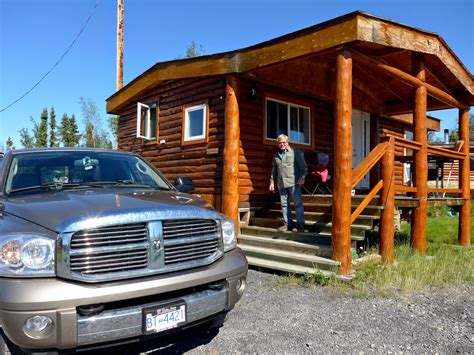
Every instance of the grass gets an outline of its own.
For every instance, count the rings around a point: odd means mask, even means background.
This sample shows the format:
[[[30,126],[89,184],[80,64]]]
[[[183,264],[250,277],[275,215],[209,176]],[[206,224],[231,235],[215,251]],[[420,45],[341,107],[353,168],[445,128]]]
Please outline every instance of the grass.
[[[356,276],[350,283],[342,282],[335,278],[328,279],[316,274],[303,277],[292,275],[286,278],[280,277],[277,283],[281,285],[286,283],[314,287],[320,285],[329,285],[336,286],[333,290],[350,294],[357,297],[371,297],[375,296],[390,297],[395,297],[415,291],[428,291],[434,288],[440,289],[454,287],[465,284],[474,285],[474,249],[470,247],[459,247],[457,238],[458,228],[458,218],[449,216],[449,209],[444,208],[430,208],[428,212],[427,235],[427,256],[423,257],[413,251],[409,245],[410,233],[410,226],[406,224],[402,225],[402,230],[396,236],[395,256],[396,260],[395,264],[390,267],[373,263],[367,263],[356,268]],[[471,231],[474,230],[474,203],[471,207]]]

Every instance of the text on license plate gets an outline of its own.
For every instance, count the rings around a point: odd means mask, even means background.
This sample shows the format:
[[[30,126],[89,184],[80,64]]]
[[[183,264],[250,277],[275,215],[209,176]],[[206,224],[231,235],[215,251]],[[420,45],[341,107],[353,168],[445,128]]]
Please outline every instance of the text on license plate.
[[[186,321],[186,309],[185,304],[177,304],[179,305],[170,306],[153,310],[148,310],[145,312],[144,323],[145,333],[156,332],[163,331],[169,329],[174,328],[178,326]]]

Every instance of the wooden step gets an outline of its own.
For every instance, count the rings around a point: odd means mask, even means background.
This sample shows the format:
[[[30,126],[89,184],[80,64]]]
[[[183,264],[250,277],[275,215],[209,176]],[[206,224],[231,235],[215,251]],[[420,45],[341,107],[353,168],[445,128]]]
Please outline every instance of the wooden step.
[[[249,226],[256,226],[260,227],[271,228],[275,230],[279,227],[283,225],[283,218],[267,218],[255,217],[250,220]],[[309,233],[320,234],[322,233],[331,235],[332,227],[332,222],[314,222],[312,223],[306,223],[305,228]],[[357,240],[365,240],[365,231],[371,229],[371,226],[363,225],[351,224],[351,238]],[[241,226],[242,228],[245,226]]]
[[[319,212],[323,213],[332,214],[332,204],[328,203],[307,202],[309,203],[304,203],[304,209],[305,213],[308,212]],[[363,215],[374,215],[379,216],[381,211],[383,210],[383,207],[378,205],[368,205],[363,211]],[[280,202],[276,202],[273,206],[273,210],[274,209],[281,211],[281,206]],[[353,212],[359,205],[354,203],[351,207]],[[294,206],[293,204],[290,205]]]
[[[332,215],[330,214],[318,212],[307,212],[305,211],[304,215],[306,224],[319,223],[324,223],[332,221]],[[380,219],[380,217],[375,215],[359,215],[353,224],[360,225],[365,225],[373,228],[373,222]],[[265,218],[278,218],[282,216],[281,210],[272,209],[263,212],[258,215],[258,217]],[[292,210],[292,217],[295,221],[296,217],[296,213]]]
[[[336,273],[324,270],[319,270],[312,268],[281,262],[270,260],[262,259],[254,257],[247,256],[247,260],[249,265],[253,266],[266,268],[295,274],[303,274],[301,275],[309,274],[313,274],[317,271],[327,277],[331,277]]]
[[[304,204],[313,202],[314,203],[321,203],[332,204],[332,200],[333,196],[331,195],[303,195],[302,198]],[[352,204],[356,204],[358,205],[365,199],[367,195],[356,195],[351,197]],[[380,205],[379,200],[380,196],[376,195],[371,201],[371,205]]]
[[[323,270],[332,272],[336,272],[340,263],[333,260],[312,255],[307,255],[299,253],[262,247],[252,246],[243,244],[239,244],[239,246],[246,256],[248,258],[254,258],[267,261],[285,263],[297,266],[301,266],[315,270]]]
[[[284,239],[247,235],[242,235],[242,234],[238,237],[238,241],[242,246],[242,244],[261,247],[294,252],[309,255],[313,255],[327,258],[331,258],[332,254],[332,249],[330,245],[324,244],[305,243],[289,239]]]
[[[274,239],[292,240],[297,242],[309,244],[326,245],[331,245],[331,233],[323,233],[319,234],[306,232],[281,232],[274,228],[261,227],[257,226],[242,226],[241,229],[241,234],[259,237]]]

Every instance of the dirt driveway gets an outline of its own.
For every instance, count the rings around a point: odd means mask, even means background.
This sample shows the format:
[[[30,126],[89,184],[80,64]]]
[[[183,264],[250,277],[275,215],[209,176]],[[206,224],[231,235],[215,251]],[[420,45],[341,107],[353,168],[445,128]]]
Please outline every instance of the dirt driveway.
[[[121,350],[120,353],[136,354],[141,353],[170,353],[209,354],[250,353],[300,353],[408,353],[412,354],[427,353],[474,353],[474,286],[465,286],[448,291],[434,291],[428,294],[416,294],[396,300],[392,299],[364,299],[341,296],[326,287],[309,288],[287,285],[278,287],[275,282],[276,276],[251,270],[249,274],[248,288],[244,297],[231,314],[225,326],[217,332],[187,332],[165,343],[155,341]]]

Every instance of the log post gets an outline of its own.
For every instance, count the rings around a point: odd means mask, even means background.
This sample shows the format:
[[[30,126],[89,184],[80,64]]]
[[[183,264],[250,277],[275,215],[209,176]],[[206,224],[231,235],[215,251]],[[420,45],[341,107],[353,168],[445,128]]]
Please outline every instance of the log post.
[[[459,161],[459,187],[462,191],[460,196],[465,199],[464,205],[460,207],[459,220],[458,237],[459,245],[466,246],[470,245],[471,208],[470,183],[470,167],[469,146],[470,148],[469,139],[469,110],[459,110],[459,138],[464,141],[461,152],[465,154],[465,158]]]
[[[348,274],[351,270],[351,199],[352,165],[352,62],[351,53],[346,50],[341,50],[337,56],[337,69],[336,92],[335,114],[334,127],[335,134],[334,143],[334,185],[332,203],[332,258],[341,262],[339,269],[339,274]]]
[[[381,190],[381,204],[383,208],[380,221],[380,243],[379,252],[382,257],[382,261],[387,265],[391,265],[394,260],[394,218],[395,196],[395,172],[394,168],[395,150],[395,143],[394,138],[390,138],[388,148],[382,159],[381,166],[381,173],[383,181],[383,186]]]
[[[426,255],[426,225],[427,221],[428,173],[427,144],[427,90],[425,86],[418,86],[415,90],[414,125],[414,140],[421,144],[420,150],[415,153],[414,161],[415,163],[415,177],[414,179],[417,190],[414,197],[420,201],[418,207],[414,208],[412,212],[411,239],[411,247],[421,255]],[[413,53],[412,64],[413,74],[420,80],[424,82],[426,78],[426,72],[422,55],[418,53]]]
[[[239,195],[239,159],[240,137],[239,109],[238,102],[238,78],[235,76],[228,76],[226,84],[225,122],[225,140],[223,166],[223,182],[222,213],[234,220],[238,229],[239,227],[239,217],[238,213]]]
[[[123,85],[123,53],[124,47],[123,49],[124,27],[124,0],[118,0],[117,21],[117,54],[116,52],[117,57],[116,61],[117,69],[116,67],[117,72],[116,79],[116,91],[122,89]]]

